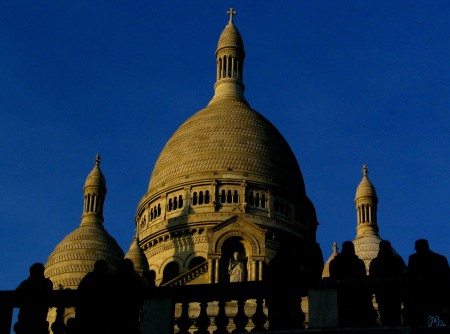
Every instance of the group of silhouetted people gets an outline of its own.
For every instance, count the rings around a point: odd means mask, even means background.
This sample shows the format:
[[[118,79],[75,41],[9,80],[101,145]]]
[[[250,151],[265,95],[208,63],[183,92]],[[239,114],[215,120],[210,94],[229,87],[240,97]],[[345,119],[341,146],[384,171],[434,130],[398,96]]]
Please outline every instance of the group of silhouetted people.
[[[389,241],[384,240],[380,242],[378,256],[371,261],[367,277],[365,264],[355,253],[354,244],[350,241],[345,241],[342,246],[342,251],[329,264],[330,278],[337,281],[338,310],[339,326],[346,327],[367,327],[376,325],[377,316],[371,296],[375,295],[380,321],[383,326],[398,326],[402,324],[412,326],[430,326],[438,322],[445,324],[449,322],[450,302],[450,271],[447,258],[430,250],[427,239],[420,239],[415,242],[415,254],[410,255],[407,267],[400,256],[394,252]],[[145,279],[135,272],[133,262],[124,258],[112,275],[107,262],[103,260],[96,260],[93,271],[86,274],[79,284],[77,291],[78,296],[75,317],[68,320],[64,330],[65,334],[139,334],[145,288],[154,287],[154,281],[147,285]],[[269,309],[269,317],[270,329],[292,329],[301,327],[304,317],[298,300],[307,294],[305,287],[310,283],[303,267],[293,265],[288,251],[282,246],[277,255],[269,265],[267,279],[269,287],[266,302]],[[35,262],[30,268],[30,276],[19,285],[17,290],[28,302],[21,305],[14,331],[18,334],[48,334],[49,324],[47,320],[48,308],[48,296],[52,289],[52,281],[44,276],[44,264]]]
[[[20,298],[23,299],[27,298],[28,302],[21,301],[21,305],[17,322],[14,326],[14,331],[18,334],[48,334],[49,324],[47,320],[48,308],[48,294],[52,291],[53,287],[51,280],[45,277],[44,274],[45,266],[41,263],[34,263],[29,270],[30,275],[27,279],[20,283],[16,290],[20,294]]]
[[[142,277],[135,272],[133,263],[130,259],[125,259],[120,262],[115,275],[110,275],[106,261],[102,260],[96,261],[93,271],[87,274],[81,281],[78,287],[78,302],[75,319],[77,328],[79,333],[88,334],[121,334],[126,333],[135,334],[139,333],[141,310],[143,302],[144,288]]]
[[[80,281],[77,291],[77,304],[75,310],[75,318],[68,319],[65,327],[61,332],[73,334],[140,334],[140,323],[144,298],[144,282],[142,277],[135,272],[133,262],[129,259],[123,259],[119,264],[115,273],[111,274],[108,263],[103,260],[97,260],[94,265],[94,269],[90,272]],[[48,296],[53,287],[52,281],[44,276],[44,264],[35,262],[30,268],[30,276],[18,286],[17,291],[23,292],[29,302],[23,304],[20,309],[17,322],[14,327],[16,334],[49,334],[49,324],[47,320],[48,308]]]
[[[432,326],[431,319],[441,319],[442,324],[448,321],[450,306],[450,271],[447,258],[430,250],[428,240],[420,239],[415,242],[416,253],[410,256],[407,268],[400,256],[394,252],[389,241],[385,240],[380,242],[378,256],[370,262],[368,278],[364,262],[356,256],[353,242],[349,241],[343,242],[342,251],[329,264],[330,278],[339,280],[338,288],[338,311],[339,325],[345,327],[362,327],[375,326],[377,315],[373,306],[372,295],[375,295],[379,313],[379,320],[383,326],[401,326],[403,317],[403,324],[410,326]]]

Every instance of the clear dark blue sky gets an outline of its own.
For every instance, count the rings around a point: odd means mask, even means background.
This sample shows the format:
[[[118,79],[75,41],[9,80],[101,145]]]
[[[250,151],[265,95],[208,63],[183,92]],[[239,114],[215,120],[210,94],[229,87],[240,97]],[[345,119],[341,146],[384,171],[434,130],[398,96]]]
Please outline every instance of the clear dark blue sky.
[[[230,1],[51,1],[1,0],[0,5],[0,256],[1,265],[0,289],[14,289],[28,274],[28,266],[34,262],[44,262],[59,242],[79,225],[82,211],[84,180],[93,167],[96,152],[102,155],[102,169],[107,179],[108,192],[105,207],[105,226],[126,252],[134,234],[134,216],[138,202],[145,193],[154,164],[165,143],[182,122],[206,105],[212,97],[216,71],[214,54],[219,36],[226,24]],[[389,240],[405,260],[413,251],[414,240],[421,237],[429,239],[432,250],[450,257],[450,184],[448,171],[450,164],[450,1],[234,1],[238,13],[235,22],[243,37],[246,50],[245,72],[246,96],[252,107],[272,121],[287,139],[300,163],[308,194],[315,205],[320,223],[317,236],[326,260],[331,253],[332,243],[354,239],[356,224],[354,197],[364,163],[368,165],[370,178],[378,191],[380,236]]]

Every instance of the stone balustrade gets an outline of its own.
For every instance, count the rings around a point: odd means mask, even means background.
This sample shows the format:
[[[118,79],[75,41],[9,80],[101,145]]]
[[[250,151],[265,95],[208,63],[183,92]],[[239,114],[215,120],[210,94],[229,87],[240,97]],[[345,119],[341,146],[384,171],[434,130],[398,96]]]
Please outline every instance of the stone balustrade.
[[[158,287],[148,290],[143,307],[142,326],[142,334],[187,333],[215,333],[276,332],[270,329],[270,322],[268,316],[268,309],[265,301],[270,288],[263,282],[242,282],[223,284],[204,284],[184,286],[176,286]],[[282,333],[325,332],[352,332],[350,328],[345,329],[339,328],[337,294],[339,286],[353,284],[364,284],[369,289],[379,288],[379,283],[367,280],[363,282],[336,282],[324,280],[308,289],[309,304],[306,310],[302,310],[307,313],[306,321],[301,328],[284,331]],[[11,333],[13,318],[13,310],[27,301],[27,297],[15,291],[0,291],[0,334],[7,334]],[[54,334],[64,334],[63,312],[65,308],[76,307],[77,303],[77,290],[53,290],[46,301],[50,307],[57,307],[60,315],[56,321],[60,322],[59,326],[55,326]],[[395,328],[386,328],[380,327],[359,329],[358,333],[380,333],[420,333],[420,328],[415,329],[407,326]],[[450,330],[443,318],[433,320],[433,326],[429,326],[425,323],[421,326],[423,330],[446,333]],[[406,281],[399,284],[403,287],[407,286]]]

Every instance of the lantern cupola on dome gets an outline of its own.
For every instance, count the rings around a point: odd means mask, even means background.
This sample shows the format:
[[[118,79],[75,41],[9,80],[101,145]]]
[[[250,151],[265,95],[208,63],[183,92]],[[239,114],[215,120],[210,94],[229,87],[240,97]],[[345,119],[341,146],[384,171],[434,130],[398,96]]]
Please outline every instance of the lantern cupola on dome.
[[[236,11],[232,7],[227,13],[231,18],[220,36],[216,52],[217,79],[215,85],[215,95],[210,103],[211,103],[224,98],[231,98],[247,104],[244,95],[245,87],[243,81],[243,67],[245,56],[244,46],[242,38],[238,30],[233,22],[233,15],[236,15]]]

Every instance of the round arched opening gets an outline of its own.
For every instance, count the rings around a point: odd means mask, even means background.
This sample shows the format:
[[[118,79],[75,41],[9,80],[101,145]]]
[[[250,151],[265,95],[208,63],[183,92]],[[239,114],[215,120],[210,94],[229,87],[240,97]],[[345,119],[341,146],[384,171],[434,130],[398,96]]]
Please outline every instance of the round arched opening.
[[[179,275],[179,265],[177,262],[173,261],[166,265],[163,272],[163,277],[162,284],[164,284],[171,280],[175,278]]]
[[[221,249],[222,257],[221,255],[220,282],[228,282],[233,281],[235,282],[248,280],[247,264],[248,260],[245,248],[243,242],[243,238],[234,236],[227,239],[223,244]],[[236,273],[237,270],[243,272],[240,274]]]

